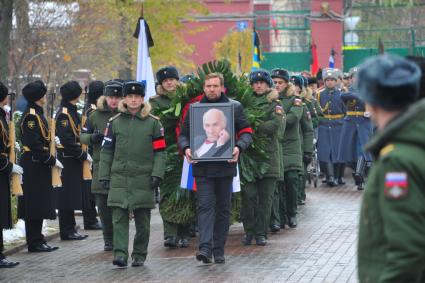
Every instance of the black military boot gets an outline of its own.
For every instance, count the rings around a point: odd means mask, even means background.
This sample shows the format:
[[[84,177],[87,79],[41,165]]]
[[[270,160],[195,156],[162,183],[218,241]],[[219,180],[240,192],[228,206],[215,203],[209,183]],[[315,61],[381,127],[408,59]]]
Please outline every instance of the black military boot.
[[[326,163],[326,184],[330,187],[334,187],[338,185],[335,180],[334,176],[334,167],[332,163],[331,162],[327,162],[329,163]]]
[[[18,265],[19,263],[20,262],[15,262],[7,260],[3,255],[4,254],[0,253],[0,268],[12,268]]]
[[[356,165],[355,172],[352,173],[355,183],[355,185],[360,186],[363,182],[364,184],[364,175],[366,167],[366,162],[363,156],[361,156],[358,160]]]
[[[256,245],[261,246],[265,246],[267,243],[266,238],[263,236],[258,236],[254,239],[256,240]]]
[[[338,185],[345,185],[346,183],[343,177],[344,177],[345,167],[345,163],[337,163],[336,165],[337,169],[336,171],[337,181]]]
[[[297,220],[296,216],[290,216],[292,217],[288,217],[288,226],[291,228],[296,228],[297,226]]]
[[[242,244],[245,245],[251,245],[251,244],[253,237],[252,235],[245,235],[242,240]]]
[[[164,247],[175,248],[177,248],[177,239],[174,237],[167,237],[164,242]]]
[[[280,226],[276,224],[272,224],[271,226],[270,224],[270,232],[275,233],[279,232],[281,227]]]

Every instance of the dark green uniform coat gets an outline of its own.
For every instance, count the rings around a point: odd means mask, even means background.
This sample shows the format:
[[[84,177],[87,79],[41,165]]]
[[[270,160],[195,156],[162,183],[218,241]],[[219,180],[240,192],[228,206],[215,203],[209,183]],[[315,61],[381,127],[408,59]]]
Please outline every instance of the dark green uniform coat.
[[[154,190],[151,189],[150,182],[150,177],[155,176],[163,178],[165,169],[165,156],[164,152],[165,146],[164,134],[162,126],[157,118],[149,114],[151,106],[146,102],[141,111],[134,116],[128,112],[122,100],[119,107],[120,114],[110,119],[100,155],[99,176],[99,180],[110,180],[110,188],[108,198],[108,206],[132,210],[139,208],[147,208],[151,209],[155,207]]]
[[[359,229],[358,260],[358,276],[360,282],[425,282],[425,167],[423,163],[425,159],[425,100],[423,99],[415,104],[406,112],[397,117],[372,139],[366,148],[375,156],[376,162],[372,168],[368,178],[361,211]]]
[[[286,126],[283,138],[280,142],[282,150],[283,156],[282,155],[285,170],[288,171],[294,170],[301,171],[302,169],[302,153],[300,135],[300,120],[302,119],[303,113],[302,100],[296,97],[294,91],[295,91],[293,86],[289,86],[280,94],[279,98],[283,106],[284,110],[286,114]]]
[[[286,116],[281,103],[278,99],[279,95],[276,90],[273,89],[261,95],[253,94],[255,97],[255,107],[263,110],[266,115],[263,123],[260,124],[257,129],[254,129],[254,135],[259,135],[268,140],[266,152],[269,158],[269,167],[263,178],[258,178],[253,182],[249,182],[242,187],[242,205],[241,216],[245,232],[249,236],[262,237],[266,237],[269,224],[272,206],[272,201],[274,193],[276,189],[276,183],[277,179],[282,177],[281,158],[278,137],[284,134],[283,130],[286,124]]]
[[[278,142],[278,134],[285,126],[284,122],[286,117],[284,109],[282,109],[282,104],[278,99],[278,95],[277,91],[273,89],[267,93],[262,95],[253,94],[257,98],[255,103],[257,108],[263,109],[266,114],[265,122],[260,125],[258,129],[254,129],[254,135],[261,135],[267,138],[269,147],[268,145],[266,152],[269,157],[269,168],[263,177],[272,177],[276,178],[280,177],[281,172],[280,163],[278,152],[279,143]]]
[[[119,110],[112,110],[106,105],[106,96],[101,96],[98,100],[96,110],[91,113],[88,117],[85,130],[84,127],[80,139],[83,144],[91,145],[93,150],[92,157],[93,161],[92,168],[93,173],[91,187],[92,193],[99,194],[108,194],[108,191],[102,188],[98,178],[100,156],[101,144],[92,144],[91,139],[90,141],[91,134],[97,131],[104,134],[109,119],[117,114]]]

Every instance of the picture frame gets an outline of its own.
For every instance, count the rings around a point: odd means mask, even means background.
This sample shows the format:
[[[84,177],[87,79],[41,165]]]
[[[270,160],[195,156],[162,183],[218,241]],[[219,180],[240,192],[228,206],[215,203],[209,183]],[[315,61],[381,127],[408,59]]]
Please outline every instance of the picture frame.
[[[227,161],[233,159],[233,152],[235,141],[234,118],[234,105],[231,103],[195,103],[190,106],[190,147],[192,151],[192,159],[197,162],[214,161]]]

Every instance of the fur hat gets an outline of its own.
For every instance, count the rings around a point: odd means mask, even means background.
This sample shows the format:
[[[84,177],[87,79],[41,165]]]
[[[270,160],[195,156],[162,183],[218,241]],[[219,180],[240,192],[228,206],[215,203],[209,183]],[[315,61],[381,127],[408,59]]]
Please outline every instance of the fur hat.
[[[289,73],[288,71],[284,69],[280,69],[276,68],[271,71],[271,77],[274,78],[280,78],[286,81],[287,82],[289,82],[289,77],[290,79]]]
[[[263,81],[267,83],[269,87],[271,87],[273,86],[273,82],[269,72],[266,70],[259,69],[259,70],[252,71],[249,76],[250,83],[251,85],[259,81]]]
[[[141,95],[143,98],[145,95],[145,85],[142,83],[135,81],[129,81],[125,83],[124,82],[123,90],[124,96],[131,94]]]
[[[167,66],[158,70],[156,74],[156,77],[159,84],[163,84],[162,83],[165,79],[172,78],[179,80],[179,77],[177,69],[173,66]]]
[[[99,97],[103,95],[104,85],[105,84],[101,81],[91,81],[88,87],[88,99],[91,101],[96,101]]]
[[[4,100],[7,97],[8,93],[8,89],[1,81],[0,84],[0,102]]]
[[[29,83],[22,89],[22,93],[28,102],[35,102],[41,99],[46,94],[47,90],[46,86],[44,84],[41,80],[37,80],[37,81]]]
[[[359,93],[359,97],[367,103],[378,106],[387,110],[393,110],[402,109],[413,103],[417,99],[419,92],[419,86],[421,75],[421,71],[416,64],[399,56],[387,54],[384,54],[367,59],[359,68],[358,75],[357,85]]]
[[[70,81],[61,86],[60,91],[61,96],[62,94],[62,100],[67,101],[71,101],[77,98],[81,95],[82,91],[82,89],[78,82],[76,81]]]

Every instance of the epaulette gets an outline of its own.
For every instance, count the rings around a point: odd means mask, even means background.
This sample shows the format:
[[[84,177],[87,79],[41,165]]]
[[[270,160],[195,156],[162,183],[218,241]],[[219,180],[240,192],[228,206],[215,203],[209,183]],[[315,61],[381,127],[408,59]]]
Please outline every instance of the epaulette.
[[[150,96],[149,100],[158,98],[159,96],[160,98],[160,95],[156,95],[151,97]]]
[[[30,108],[29,113],[29,114],[34,115],[36,115],[36,112],[34,108]]]
[[[91,104],[91,109],[96,110],[97,108],[95,104]]]
[[[149,116],[157,120],[160,120],[160,118],[152,114],[149,114]]]
[[[64,114],[68,114],[68,109],[66,107],[62,107],[62,113]]]
[[[381,149],[379,153],[380,158],[381,157],[386,155],[394,150],[395,148],[394,144],[388,144],[388,145]]]
[[[110,122],[117,118],[122,114],[120,113],[119,113],[115,115],[110,118],[109,119]]]
[[[298,106],[302,106],[303,104],[302,100],[299,98],[295,98],[294,101],[294,105]]]

